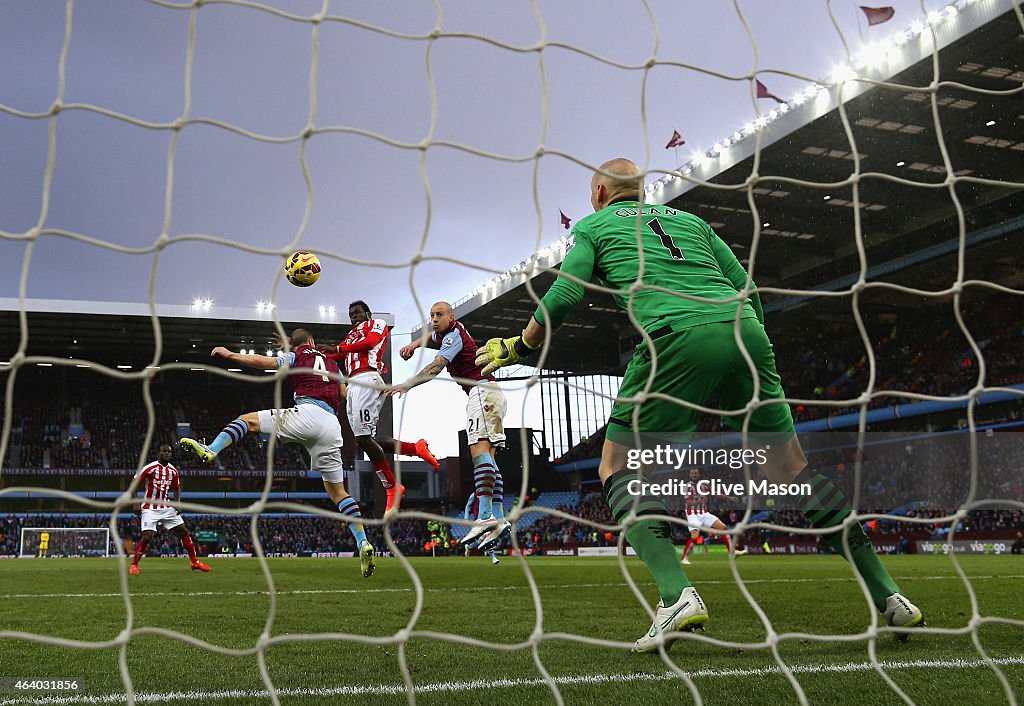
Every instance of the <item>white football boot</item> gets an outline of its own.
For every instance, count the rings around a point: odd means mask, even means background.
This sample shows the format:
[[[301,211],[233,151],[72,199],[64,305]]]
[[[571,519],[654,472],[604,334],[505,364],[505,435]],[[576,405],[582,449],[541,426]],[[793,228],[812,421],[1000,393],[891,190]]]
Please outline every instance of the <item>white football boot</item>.
[[[924,616],[920,610],[900,593],[895,593],[886,598],[886,608],[883,614],[889,626],[898,627],[925,627]],[[895,636],[901,641],[906,641],[910,635],[903,633],[899,633]]]
[[[684,589],[678,600],[673,605],[665,607],[660,599],[656,609],[654,621],[649,631],[636,641],[632,651],[641,653],[657,651],[658,647],[662,642],[664,634],[676,632],[687,632],[703,628],[709,617],[706,607],[696,590],[691,586]],[[665,650],[669,649],[674,642],[675,638],[664,639]]]
[[[511,534],[512,528],[510,523],[506,520],[499,520],[496,526],[480,538],[477,549],[486,552],[494,548],[503,540]]]
[[[463,544],[472,545],[484,535],[492,530],[498,525],[499,520],[492,516],[490,517],[477,519],[470,528],[469,531],[461,541]]]

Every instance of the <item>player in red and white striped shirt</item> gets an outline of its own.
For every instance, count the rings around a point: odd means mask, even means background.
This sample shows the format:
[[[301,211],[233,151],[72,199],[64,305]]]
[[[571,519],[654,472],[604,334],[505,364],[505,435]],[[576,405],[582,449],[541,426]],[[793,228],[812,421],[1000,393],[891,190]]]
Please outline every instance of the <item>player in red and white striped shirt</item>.
[[[385,320],[373,318],[371,310],[365,302],[359,300],[349,304],[349,315],[352,328],[344,341],[336,346],[326,348],[325,355],[340,362],[348,382],[346,389],[346,409],[349,422],[358,445],[372,463],[387,495],[386,512],[399,507],[405,488],[398,484],[386,458],[385,447],[390,453],[417,456],[431,464],[436,472],[440,465],[430,451],[425,438],[412,443],[390,438],[375,438],[379,416],[385,401],[383,374],[387,372],[383,357],[389,339],[389,331]]]
[[[701,477],[699,468],[692,468],[689,472],[688,492],[684,499],[687,522],[690,529],[690,537],[686,543],[682,559],[683,564],[690,564],[688,557],[692,547],[696,542],[702,530],[710,527],[717,530],[726,530],[727,526],[716,516],[708,511],[708,497],[725,497],[730,500],[738,502],[738,498],[699,492],[699,484]],[[729,535],[722,533],[721,538],[727,550],[731,550],[731,539]],[[736,555],[746,554],[746,549],[737,549]]]
[[[142,538],[136,544],[133,560],[129,570],[129,574],[140,574],[138,563],[148,548],[158,525],[175,532],[189,556],[191,569],[207,572],[212,568],[198,560],[193,541],[178,511],[165,503],[172,500],[170,496],[173,489],[173,500],[180,501],[181,494],[179,473],[171,463],[172,449],[168,444],[159,446],[158,460],[146,466],[135,475],[144,491],[143,500],[141,504],[141,516]]]

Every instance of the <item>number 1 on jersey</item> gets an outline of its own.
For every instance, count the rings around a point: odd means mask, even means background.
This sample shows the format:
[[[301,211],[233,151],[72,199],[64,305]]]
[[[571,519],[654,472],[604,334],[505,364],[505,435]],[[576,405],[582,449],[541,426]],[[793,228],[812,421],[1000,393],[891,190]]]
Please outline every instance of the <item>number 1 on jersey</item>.
[[[685,258],[681,250],[677,247],[669,234],[664,229],[658,218],[656,217],[644,224],[653,231],[660,238],[661,242],[670,252],[672,259],[679,260],[684,260]]]

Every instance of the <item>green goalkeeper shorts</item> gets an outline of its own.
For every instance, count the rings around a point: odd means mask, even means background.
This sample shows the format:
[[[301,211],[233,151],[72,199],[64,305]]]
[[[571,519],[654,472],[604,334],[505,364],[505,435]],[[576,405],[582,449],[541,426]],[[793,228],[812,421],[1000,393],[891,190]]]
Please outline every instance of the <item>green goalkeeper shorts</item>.
[[[607,439],[633,447],[637,438],[634,431],[660,438],[695,432],[701,412],[677,402],[683,400],[702,406],[715,395],[722,410],[741,410],[753,399],[753,375],[736,341],[733,321],[700,325],[667,333],[652,340],[657,354],[657,371],[653,369],[651,351],[646,343],[639,344],[627,368],[609,420]],[[762,324],[756,318],[745,318],[740,321],[740,336],[753,361],[760,383],[759,397],[762,402],[751,414],[749,428],[751,432],[791,435],[795,431],[788,403],[764,403],[768,400],[783,400],[784,394],[776,368],[773,349]],[[649,379],[653,379],[649,393],[659,393],[673,399],[653,398],[639,404],[625,400],[642,393]],[[723,421],[732,428],[741,429],[747,413],[741,412],[723,416]],[[634,410],[639,407],[638,425],[634,427]]]

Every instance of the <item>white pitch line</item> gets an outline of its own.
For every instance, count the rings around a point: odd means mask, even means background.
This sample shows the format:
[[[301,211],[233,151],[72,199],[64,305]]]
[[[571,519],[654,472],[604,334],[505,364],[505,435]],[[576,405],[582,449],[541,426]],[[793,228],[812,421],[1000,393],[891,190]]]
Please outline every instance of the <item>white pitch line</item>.
[[[230,699],[269,699],[268,690],[227,690],[207,692],[194,690],[161,693],[141,692],[134,694],[137,703],[160,703],[209,702]],[[405,694],[404,683],[313,688],[280,688],[275,692],[282,697],[317,697],[326,698],[363,695],[386,696]],[[504,678],[491,680],[451,681],[414,685],[416,694],[462,692],[491,689],[546,686],[544,679]],[[646,682],[663,682],[679,680],[677,674],[661,673],[602,674],[556,677],[552,680],[559,686],[597,685],[613,683]],[[79,704],[118,704],[127,702],[125,694],[107,694],[98,696],[79,695],[15,698],[0,701],[0,706],[71,706]],[[878,664],[886,670],[917,669],[975,669],[989,666],[982,660],[942,660],[883,661]],[[783,674],[778,666],[761,668],[741,669],[706,669],[686,672],[694,680],[726,677],[733,678],[773,676]],[[865,672],[874,669],[872,663],[789,665],[794,674],[810,675]],[[991,660],[998,665],[1024,665],[1024,655]]]
[[[415,593],[415,588],[328,589],[286,590],[275,591],[276,595],[367,594],[384,593]],[[271,595],[267,590],[254,590],[250,591],[138,592],[130,593],[133,598],[168,596],[199,597],[241,596],[252,595]],[[98,598],[123,597],[121,592],[98,592],[94,593],[54,593],[32,594],[28,593],[0,594],[0,599],[77,598]],[[855,582],[853,577],[829,577],[825,578],[761,579],[746,579],[744,584]],[[472,592],[528,590],[528,585],[424,588],[424,592]],[[604,588],[629,586],[624,581],[601,583],[559,584],[538,584],[539,590],[552,589]],[[946,576],[895,576],[896,581],[945,580],[959,580],[958,575]],[[969,580],[1023,579],[1023,575],[993,575],[969,576]],[[734,580],[697,580],[695,585],[736,585]],[[653,581],[636,581],[638,586],[654,585]]]

